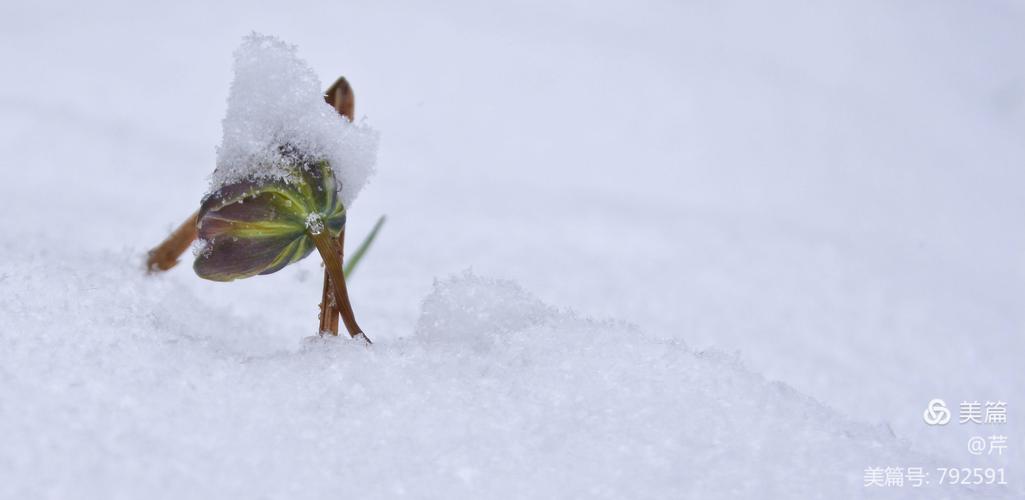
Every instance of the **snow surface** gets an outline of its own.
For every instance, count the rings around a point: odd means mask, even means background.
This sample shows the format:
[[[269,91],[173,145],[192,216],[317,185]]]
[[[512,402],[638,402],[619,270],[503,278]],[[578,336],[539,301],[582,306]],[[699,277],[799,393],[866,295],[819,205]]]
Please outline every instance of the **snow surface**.
[[[933,464],[931,459],[915,455],[884,426],[854,422],[782,383],[768,382],[725,354],[692,352],[682,342],[654,338],[621,322],[589,320],[551,307],[510,282],[482,278],[467,272],[433,284],[413,337],[367,348],[343,338],[308,337],[297,350],[273,350],[259,323],[240,319],[206,303],[176,282],[146,278],[130,266],[110,267],[109,262],[131,262],[130,253],[81,257],[55,266],[40,258],[3,265],[5,301],[0,310],[9,321],[1,336],[0,373],[7,403],[0,408],[4,444],[0,464],[24,480],[0,482],[3,498],[303,498],[415,496],[518,497],[811,497],[823,493],[822,485],[852,492],[861,488],[860,468],[866,460]],[[814,481],[793,480],[793,464],[827,456],[833,459],[815,466]],[[47,303],[55,282],[68,293]],[[64,326],[69,318],[77,318],[75,331]]]
[[[278,178],[287,180],[289,159],[283,157],[279,147],[286,144],[314,158],[324,158],[329,161],[339,184],[339,193],[345,206],[349,207],[372,174],[377,152],[377,133],[364,124],[352,124],[324,101],[324,88],[312,68],[297,56],[297,48],[271,36],[253,33],[245,37],[242,44],[235,52],[234,76],[229,93],[226,116],[223,120],[223,140],[217,151],[217,166],[211,178],[210,193],[229,183],[254,178]]]
[[[8,210],[0,228],[0,498],[282,498],[397,497],[924,498],[1025,497],[1025,379],[1020,375],[1025,336],[1025,34],[1022,2],[781,2],[519,3],[275,4],[182,2],[156,9],[136,2],[5,2],[0,8],[0,59],[7,70],[0,96],[0,196]],[[342,340],[313,340],[322,275],[317,259],[306,259],[274,275],[225,284],[196,279],[187,262],[159,277],[142,274],[141,256],[197,207],[215,163],[238,41],[254,30],[295,43],[321,83],[346,75],[356,90],[357,113],[382,132],[378,172],[347,219],[356,240],[384,213],[389,221],[348,286],[360,324],[376,342],[370,349]],[[921,411],[934,398],[1008,401],[1008,455],[971,458],[964,441],[991,428],[924,426]],[[1005,466],[1010,486],[864,489],[861,479],[866,466]]]

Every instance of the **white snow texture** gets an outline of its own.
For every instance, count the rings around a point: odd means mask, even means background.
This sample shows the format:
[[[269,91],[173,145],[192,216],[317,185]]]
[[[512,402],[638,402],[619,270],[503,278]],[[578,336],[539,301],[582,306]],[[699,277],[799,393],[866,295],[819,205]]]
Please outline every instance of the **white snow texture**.
[[[258,323],[236,319],[211,323],[210,318],[226,315],[174,283],[148,278],[129,266],[111,270],[109,264],[131,256],[104,255],[53,265],[42,259],[4,264],[1,312],[8,321],[1,336],[0,369],[5,403],[0,409],[4,446],[0,451],[0,464],[18,480],[0,482],[1,498],[306,498],[453,497],[591,497],[606,498],[815,497],[826,483],[842,491],[859,491],[864,460],[933,462],[915,455],[885,427],[855,423],[783,384],[767,382],[726,355],[690,351],[682,342],[656,339],[619,322],[594,322],[550,307],[512,283],[463,274],[435,283],[412,338],[368,347],[343,339],[309,337],[297,352],[265,351]],[[787,480],[794,464],[829,456],[814,468],[815,481]],[[74,300],[56,299],[57,315],[38,305],[58,281]],[[67,318],[76,318],[74,331],[63,326]]]
[[[234,74],[227,105],[227,113],[223,121],[223,140],[217,151],[217,166],[212,176],[211,193],[226,184],[252,178],[289,178],[284,167],[289,161],[281,156],[280,146],[287,144],[312,157],[328,159],[335,173],[341,198],[346,207],[350,206],[373,172],[377,147],[377,134],[366,125],[352,124],[325,102],[321,82],[308,64],[297,57],[297,48],[271,36],[251,33],[235,52]]]
[[[653,1],[371,2],[91,2],[6,0],[0,11],[0,191],[0,499],[690,498],[703,499],[1025,498],[1025,230],[1025,4],[1017,0]],[[221,284],[196,278],[188,255],[168,273],[145,275],[142,256],[194,211],[210,182],[272,174],[275,145],[287,140],[323,153],[339,171],[348,212],[345,249],[350,253],[383,213],[389,220],[347,285],[356,317],[375,344],[315,337],[323,271],[319,258],[308,258],[271,275]],[[383,134],[373,183],[361,190],[376,156],[377,133],[345,122],[321,100],[321,91],[342,74],[354,85],[357,112]],[[1004,467],[1008,485],[940,485],[936,467]],[[926,486],[864,487],[864,470],[919,467],[930,473]],[[1007,401],[1004,425],[958,424],[958,402]],[[1003,434],[1009,445],[1001,456],[969,455],[968,438]],[[955,419],[947,426],[927,426],[922,413],[933,398],[946,399]]]

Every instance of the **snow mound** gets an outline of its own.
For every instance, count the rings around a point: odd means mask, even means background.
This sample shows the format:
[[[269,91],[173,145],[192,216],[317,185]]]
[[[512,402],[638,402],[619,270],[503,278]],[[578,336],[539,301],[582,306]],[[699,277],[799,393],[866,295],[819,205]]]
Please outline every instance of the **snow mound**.
[[[558,317],[555,310],[524,290],[517,284],[509,281],[481,278],[466,270],[461,276],[454,276],[444,281],[436,282],[434,292],[424,300],[417,328],[418,335],[429,341],[446,342],[462,342],[481,347],[505,333],[510,333],[541,325]]]
[[[399,496],[460,498],[591,497],[620,498],[846,498],[863,496],[863,468],[880,464],[931,465],[883,427],[858,424],[782,384],[768,382],[722,354],[693,352],[681,343],[657,340],[623,324],[589,320],[549,307],[513,283],[464,274],[437,282],[425,300],[415,336],[365,347],[344,339],[312,338],[291,351],[269,348],[267,327],[206,304],[171,276],[144,277],[125,255],[63,255],[56,266],[50,254],[27,259],[17,257],[0,264],[0,414],[2,498],[378,498]]]
[[[376,159],[378,134],[364,124],[351,124],[324,101],[322,84],[310,66],[296,55],[297,48],[271,36],[251,33],[235,52],[234,79],[231,85],[226,115],[223,121],[223,140],[217,152],[217,166],[211,178],[211,193],[226,184],[250,178],[287,178],[280,146],[288,144],[313,157],[329,159],[340,185],[340,195],[347,208],[371,176]]]

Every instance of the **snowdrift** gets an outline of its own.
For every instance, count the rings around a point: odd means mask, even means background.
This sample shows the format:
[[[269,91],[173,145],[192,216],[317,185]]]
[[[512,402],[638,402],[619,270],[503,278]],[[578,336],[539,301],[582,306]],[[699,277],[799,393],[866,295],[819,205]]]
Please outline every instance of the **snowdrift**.
[[[417,327],[405,337],[366,348],[348,340],[311,337],[290,351],[271,349],[260,326],[202,302],[174,280],[144,277],[127,257],[121,266],[104,266],[121,255],[92,254],[48,264],[42,255],[0,266],[0,315],[14,322],[0,329],[0,433],[6,438],[0,456],[7,480],[0,482],[0,497],[117,498],[248,497],[367,498],[396,496],[466,498],[578,497],[809,498],[860,491],[863,468],[878,463],[932,464],[927,457],[916,456],[885,427],[855,423],[783,384],[767,381],[722,352],[694,352],[678,341],[659,340],[620,322],[591,320],[547,305],[512,282],[483,278],[467,272],[437,282],[424,301]]]

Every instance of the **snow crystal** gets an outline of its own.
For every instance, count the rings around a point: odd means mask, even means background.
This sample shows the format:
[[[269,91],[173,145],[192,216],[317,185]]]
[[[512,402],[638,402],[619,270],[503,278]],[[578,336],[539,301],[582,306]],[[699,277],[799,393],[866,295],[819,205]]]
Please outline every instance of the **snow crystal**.
[[[217,151],[217,166],[212,176],[211,193],[226,184],[249,178],[288,178],[283,166],[287,162],[279,149],[285,145],[292,146],[310,156],[329,159],[340,185],[340,196],[346,206],[350,205],[372,174],[376,156],[378,134],[366,125],[351,123],[324,101],[321,82],[308,64],[297,56],[297,48],[274,37],[253,33],[245,38],[235,53],[234,79],[231,85],[226,115],[223,121],[223,140]]]
[[[306,219],[306,228],[309,229],[312,234],[320,234],[324,228],[324,224],[322,216],[318,213],[314,212],[309,214]]]

